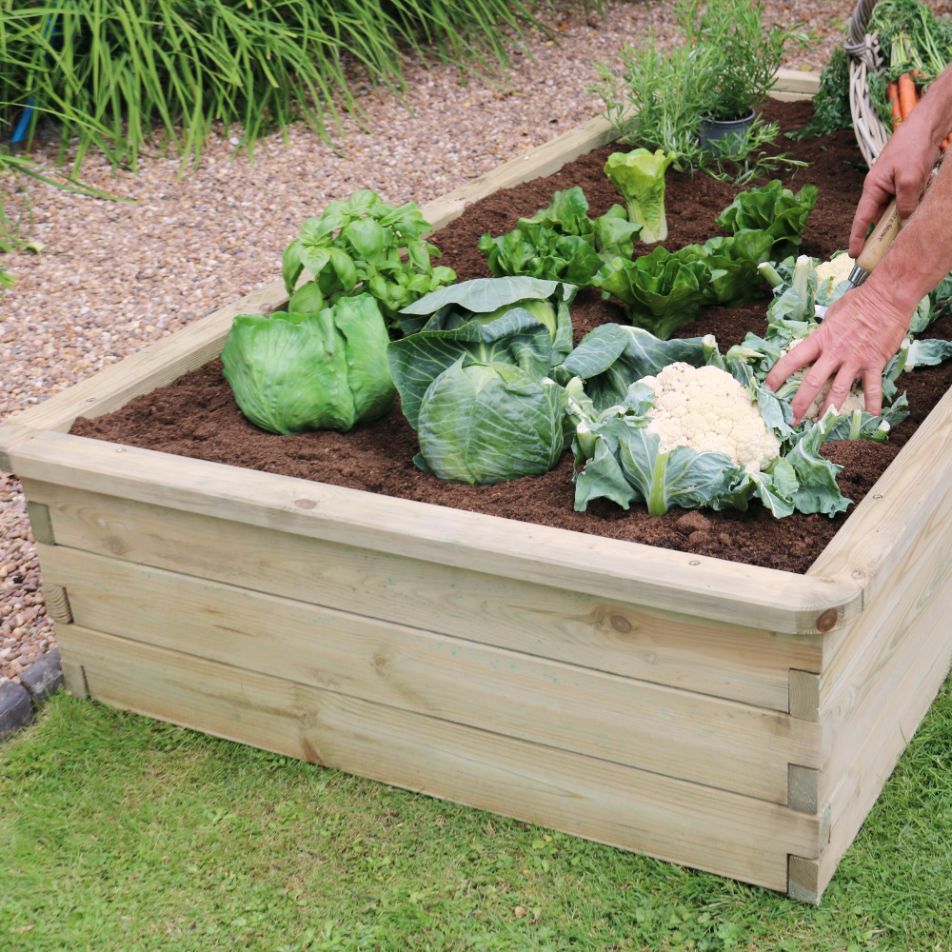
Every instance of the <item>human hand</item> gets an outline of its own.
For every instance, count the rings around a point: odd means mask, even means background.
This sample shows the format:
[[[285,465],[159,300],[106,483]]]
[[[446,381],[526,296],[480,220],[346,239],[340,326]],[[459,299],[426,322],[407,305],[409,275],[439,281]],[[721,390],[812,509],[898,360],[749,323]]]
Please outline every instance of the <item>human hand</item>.
[[[930,129],[924,122],[916,123],[911,119],[901,125],[891,137],[865,178],[862,195],[856,209],[849,239],[849,253],[854,259],[858,257],[864,246],[869,228],[880,219],[888,204],[895,198],[900,219],[905,221],[917,207],[939,152],[931,137]]]
[[[795,423],[799,423],[814,400],[829,381],[833,381],[820,409],[821,417],[829,406],[842,407],[855,380],[862,379],[866,411],[878,415],[882,408],[882,374],[886,364],[898,350],[906,334],[912,313],[905,314],[868,282],[848,292],[830,307],[821,325],[807,338],[797,345],[772,368],[765,381],[768,388],[775,390],[793,373],[812,363],[792,402]]]

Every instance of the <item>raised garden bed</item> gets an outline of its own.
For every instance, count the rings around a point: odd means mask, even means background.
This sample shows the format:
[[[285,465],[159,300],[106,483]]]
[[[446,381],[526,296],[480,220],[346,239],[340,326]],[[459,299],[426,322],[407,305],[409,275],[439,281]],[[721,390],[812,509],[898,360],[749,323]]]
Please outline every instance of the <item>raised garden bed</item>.
[[[697,538],[679,551],[77,436],[68,432],[78,417],[98,418],[206,364],[218,355],[234,314],[278,306],[283,290],[273,284],[14,419],[0,431],[1,463],[23,479],[68,683],[74,693],[241,741],[817,900],[949,668],[952,634],[942,616],[952,608],[950,415],[952,398],[946,395],[803,573],[711,557]],[[605,124],[595,121],[423,210],[429,220],[443,226],[479,197],[556,169],[606,142]],[[784,78],[807,93],[812,78]]]

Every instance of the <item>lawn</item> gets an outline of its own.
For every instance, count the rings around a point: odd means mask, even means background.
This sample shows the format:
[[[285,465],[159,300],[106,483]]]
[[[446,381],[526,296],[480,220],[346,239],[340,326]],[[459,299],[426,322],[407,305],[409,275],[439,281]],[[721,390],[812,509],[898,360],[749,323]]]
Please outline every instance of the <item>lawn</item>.
[[[0,949],[42,950],[375,949],[705,949],[884,949],[939,950],[952,948],[952,682],[946,683],[817,910],[769,892],[447,803],[59,695],[35,725],[0,747],[0,855],[4,871],[0,893]]]

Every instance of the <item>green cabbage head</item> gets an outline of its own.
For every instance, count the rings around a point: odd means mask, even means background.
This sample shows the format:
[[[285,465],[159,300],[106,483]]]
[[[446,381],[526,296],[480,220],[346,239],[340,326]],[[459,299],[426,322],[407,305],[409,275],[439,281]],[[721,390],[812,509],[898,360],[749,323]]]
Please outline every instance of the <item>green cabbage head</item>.
[[[566,396],[563,388],[551,380],[534,376],[509,363],[465,363],[461,358],[435,378],[427,389],[420,406],[418,422],[420,453],[415,460],[418,466],[442,479],[474,484],[491,484],[526,476],[544,474],[557,463],[565,445],[564,423]]]
[[[342,298],[332,307],[310,314],[277,312],[271,315],[237,315],[222,354],[224,373],[242,413],[259,428],[275,433],[288,434],[317,429],[349,430],[357,423],[376,419],[390,410],[395,392],[387,362],[388,332],[376,301],[368,294]]]

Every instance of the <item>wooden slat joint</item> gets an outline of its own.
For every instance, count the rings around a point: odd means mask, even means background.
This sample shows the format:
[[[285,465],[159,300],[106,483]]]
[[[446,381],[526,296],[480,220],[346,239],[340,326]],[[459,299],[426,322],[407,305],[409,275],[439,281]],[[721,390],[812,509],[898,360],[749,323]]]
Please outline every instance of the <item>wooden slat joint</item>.
[[[790,854],[788,858],[788,882],[787,893],[792,898],[818,907],[822,894],[822,890],[820,886],[820,865],[819,860],[802,857]]]
[[[789,688],[788,711],[791,716],[799,719],[816,722],[820,720],[820,676],[811,672],[794,669],[789,669]]]
[[[28,501],[27,506],[29,520],[35,543],[55,544],[54,532],[48,505]]]
[[[44,594],[47,611],[52,620],[59,624],[72,624],[74,620],[67,591],[63,586],[55,584],[45,584],[44,589]]]
[[[65,657],[61,661],[66,688],[71,695],[82,698],[89,698],[91,694],[84,665]]]
[[[788,764],[788,806],[795,811],[817,816],[819,802],[818,793],[820,772],[818,769],[797,764]]]

